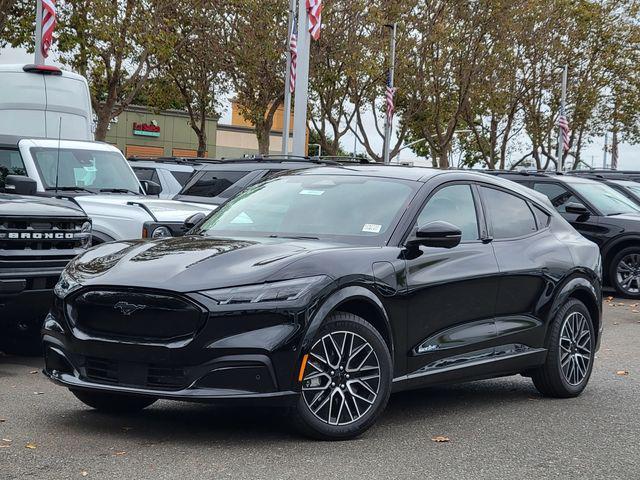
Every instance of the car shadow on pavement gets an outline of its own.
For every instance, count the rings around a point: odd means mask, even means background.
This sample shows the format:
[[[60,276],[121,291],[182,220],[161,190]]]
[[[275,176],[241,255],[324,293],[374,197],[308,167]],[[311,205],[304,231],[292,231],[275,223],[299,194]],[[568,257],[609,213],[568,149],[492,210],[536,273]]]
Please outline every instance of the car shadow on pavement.
[[[60,423],[60,428],[70,433],[120,437],[124,435],[137,442],[150,445],[168,442],[179,442],[183,445],[220,442],[226,445],[244,445],[248,442],[258,443],[270,440],[299,442],[301,438],[290,425],[287,410],[262,407],[231,407],[192,403],[161,401],[136,414],[126,415],[113,415],[96,412],[86,407],[66,392],[68,408],[63,412],[59,412],[55,421]],[[499,381],[494,380],[461,384],[445,387],[436,387],[393,394],[378,424],[396,427],[414,422],[440,421],[454,412],[459,415],[468,411],[472,414],[491,408],[498,408],[496,403],[509,402],[519,405],[541,397],[532,386],[525,382]],[[376,426],[364,438],[376,437]]]

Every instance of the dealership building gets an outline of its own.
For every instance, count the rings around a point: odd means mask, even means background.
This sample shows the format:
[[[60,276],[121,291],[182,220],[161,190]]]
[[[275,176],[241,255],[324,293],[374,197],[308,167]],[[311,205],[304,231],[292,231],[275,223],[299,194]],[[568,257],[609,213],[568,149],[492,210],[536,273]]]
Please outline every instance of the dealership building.
[[[107,142],[119,148],[125,156],[196,156],[198,143],[197,137],[190,125],[190,119],[187,113],[179,110],[167,110],[158,112],[146,107],[132,105],[112,121],[106,137]],[[207,146],[206,156],[218,158],[231,158],[258,153],[258,144],[254,128],[239,115],[236,102],[232,102],[231,124],[220,124],[218,118],[211,117],[206,120]],[[280,153],[282,144],[283,111],[281,107],[275,115],[270,144],[270,153]],[[292,140],[290,136],[289,142],[291,147]]]

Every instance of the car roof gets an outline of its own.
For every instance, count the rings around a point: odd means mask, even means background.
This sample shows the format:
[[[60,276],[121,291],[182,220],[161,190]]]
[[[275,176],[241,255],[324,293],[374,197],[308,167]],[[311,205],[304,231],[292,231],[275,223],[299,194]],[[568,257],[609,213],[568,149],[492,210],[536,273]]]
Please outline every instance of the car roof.
[[[25,64],[0,64],[0,72],[7,72],[28,74],[32,75],[36,73],[33,73],[24,71]],[[65,70],[60,69],[61,75],[67,78],[73,78],[73,79],[85,81],[85,78],[78,74]]]
[[[486,173],[491,175],[510,179],[517,182],[525,181],[548,182],[561,182],[569,184],[580,184],[599,183],[595,180],[581,175],[567,175],[563,173],[547,172],[512,171],[493,171],[487,170]]]
[[[153,160],[148,160],[128,159],[129,162],[132,168],[154,168],[168,170],[173,171],[188,172],[190,173],[194,171],[198,165],[185,164],[181,163],[157,162]]]

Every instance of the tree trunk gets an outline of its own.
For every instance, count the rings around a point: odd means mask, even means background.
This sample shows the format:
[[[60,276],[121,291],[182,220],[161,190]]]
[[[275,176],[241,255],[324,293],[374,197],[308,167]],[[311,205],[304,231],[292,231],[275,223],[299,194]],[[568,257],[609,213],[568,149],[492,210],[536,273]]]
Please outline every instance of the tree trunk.
[[[262,124],[256,127],[256,134],[258,142],[258,149],[260,155],[268,155],[270,150],[270,128],[267,128],[266,124],[262,122]]]
[[[96,128],[94,136],[96,141],[100,141],[104,142],[106,138],[108,131],[111,119],[111,110],[107,106],[103,104],[102,107],[95,112],[97,117]]]
[[[442,148],[438,156],[438,167],[441,169],[448,169],[449,165],[448,153],[448,149],[446,148]]]
[[[197,156],[200,158],[205,157],[207,152],[207,138],[206,129],[201,129],[198,135],[198,145]]]

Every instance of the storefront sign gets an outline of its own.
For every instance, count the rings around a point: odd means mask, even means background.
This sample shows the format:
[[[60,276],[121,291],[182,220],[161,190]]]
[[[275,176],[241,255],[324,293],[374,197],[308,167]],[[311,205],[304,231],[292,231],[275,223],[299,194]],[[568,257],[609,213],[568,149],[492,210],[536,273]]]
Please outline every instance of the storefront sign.
[[[159,137],[160,135],[160,128],[155,120],[149,124],[143,123],[135,123],[134,121],[133,128],[133,134],[138,136]]]

